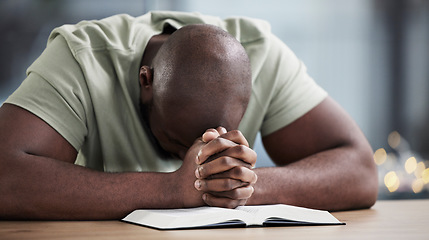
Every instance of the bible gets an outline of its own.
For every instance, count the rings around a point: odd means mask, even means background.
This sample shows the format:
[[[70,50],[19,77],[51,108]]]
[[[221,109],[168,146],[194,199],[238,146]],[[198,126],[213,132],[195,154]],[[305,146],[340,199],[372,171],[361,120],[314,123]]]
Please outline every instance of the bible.
[[[327,211],[317,210],[281,204],[274,205],[240,206],[234,209],[230,209],[214,207],[206,207],[175,209],[147,209],[135,210],[125,217],[122,221],[161,230],[204,228],[230,227],[269,226],[285,226],[308,225],[339,225],[343,224]]]

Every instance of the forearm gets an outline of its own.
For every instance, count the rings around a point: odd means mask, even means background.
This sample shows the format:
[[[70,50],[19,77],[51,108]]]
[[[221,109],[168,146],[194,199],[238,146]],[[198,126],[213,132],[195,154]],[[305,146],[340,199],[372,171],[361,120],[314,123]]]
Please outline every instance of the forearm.
[[[247,204],[268,204],[281,203],[328,210],[340,210],[371,207],[377,198],[377,176],[376,169],[372,161],[372,155],[370,149],[366,148],[360,149],[349,146],[336,148],[318,153],[301,160],[282,167],[254,169],[258,176],[258,181],[255,186],[255,192],[249,200]]]
[[[118,219],[123,217],[128,213],[137,208],[167,208],[180,207],[181,202],[174,189],[173,173],[107,173],[94,171],[80,166],[51,159],[21,153],[14,161],[8,161],[7,169],[2,166],[3,170],[0,170],[0,218],[16,219]]]

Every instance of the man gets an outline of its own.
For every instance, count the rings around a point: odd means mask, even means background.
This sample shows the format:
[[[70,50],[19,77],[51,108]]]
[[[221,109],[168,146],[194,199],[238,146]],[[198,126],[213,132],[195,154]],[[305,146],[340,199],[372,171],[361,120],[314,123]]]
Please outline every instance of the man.
[[[375,202],[377,193],[377,176],[370,147],[362,133],[353,121],[305,72],[305,68],[284,44],[270,33],[266,22],[244,18],[233,18],[225,20],[193,13],[153,12],[137,18],[121,15],[101,20],[63,26],[53,31],[44,52],[28,70],[28,76],[21,86],[0,109],[0,217],[10,219],[117,219],[138,208],[177,208],[207,205],[233,208],[239,205],[283,203],[321,209],[338,210],[370,207]],[[264,146],[277,167],[253,169],[257,157],[251,147],[258,131],[262,133]]]

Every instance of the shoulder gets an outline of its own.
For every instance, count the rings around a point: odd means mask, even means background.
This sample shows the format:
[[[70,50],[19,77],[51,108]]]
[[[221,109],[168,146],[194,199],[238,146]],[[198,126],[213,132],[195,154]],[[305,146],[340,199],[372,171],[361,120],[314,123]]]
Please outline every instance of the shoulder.
[[[138,31],[141,27],[138,20],[131,16],[125,14],[121,14],[98,20],[85,20],[75,24],[67,24],[54,29],[51,33],[48,40],[48,45],[54,41],[58,36],[62,36],[66,41],[69,47],[72,51],[74,53],[86,48],[97,49],[114,49],[119,50],[123,49],[126,50],[131,48],[136,45],[136,35],[138,35]]]
[[[272,33],[271,32],[271,26],[267,21],[260,19],[245,17],[232,17],[224,20],[226,30],[238,40],[243,44],[259,41],[270,38]]]

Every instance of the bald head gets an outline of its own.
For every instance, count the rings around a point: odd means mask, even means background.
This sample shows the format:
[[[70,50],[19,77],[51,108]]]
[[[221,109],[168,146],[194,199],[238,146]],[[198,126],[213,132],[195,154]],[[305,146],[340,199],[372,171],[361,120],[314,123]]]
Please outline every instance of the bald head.
[[[165,42],[159,50],[152,62],[153,75],[151,109],[151,113],[156,115],[157,123],[162,122],[163,128],[180,123],[183,127],[177,127],[170,131],[172,135],[187,135],[187,143],[196,139],[208,128],[223,126],[229,130],[237,129],[246,109],[251,93],[251,71],[249,59],[242,45],[232,36],[220,28],[209,25],[188,25],[174,32]],[[150,121],[151,128],[154,129],[154,121]]]
[[[218,105],[227,102],[239,102],[245,106],[249,100],[251,88],[251,75],[249,59],[244,49],[238,41],[226,32],[217,27],[209,25],[190,25],[177,30],[163,45],[160,49],[153,62],[154,76],[154,97],[157,97],[154,101],[160,104],[165,101],[172,103],[180,103],[184,101],[188,104]]]

